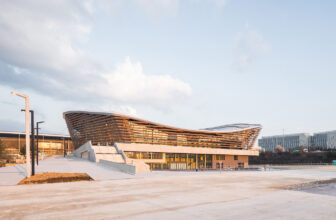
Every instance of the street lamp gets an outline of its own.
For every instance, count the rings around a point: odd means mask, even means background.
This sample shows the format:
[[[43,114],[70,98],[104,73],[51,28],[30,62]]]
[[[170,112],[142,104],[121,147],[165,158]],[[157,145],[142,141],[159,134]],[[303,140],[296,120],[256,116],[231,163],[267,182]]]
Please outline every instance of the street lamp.
[[[29,110],[29,111],[31,114],[31,146],[32,156],[31,154],[32,160],[32,171],[31,175],[34,176],[35,174],[35,143],[34,139],[35,141],[35,136],[34,131],[35,133],[34,122],[34,112],[33,110]],[[21,109],[21,111],[25,111],[25,109]]]
[[[39,147],[38,149],[39,145],[39,124],[44,123],[44,121],[38,121],[40,122],[36,122],[36,127],[37,139],[36,137],[37,146],[36,150],[37,158],[36,157],[37,161],[37,165],[38,165],[39,157]]]
[[[64,154],[64,158],[66,156],[65,143],[65,138],[63,136],[63,147],[64,153],[63,151]]]
[[[26,142],[26,165],[27,177],[29,177],[31,176],[31,172],[30,155],[30,137],[29,120],[29,97],[26,95],[12,91],[11,94],[21,97],[25,99],[25,126],[26,134],[25,138]]]

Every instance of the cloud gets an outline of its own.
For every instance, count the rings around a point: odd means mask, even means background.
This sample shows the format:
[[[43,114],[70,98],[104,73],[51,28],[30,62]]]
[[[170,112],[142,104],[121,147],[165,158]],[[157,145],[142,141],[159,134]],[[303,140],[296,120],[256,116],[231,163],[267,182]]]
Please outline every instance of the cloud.
[[[171,103],[182,98],[182,99],[191,95],[191,87],[186,83],[178,79],[175,79],[168,75],[155,75],[145,74],[145,73],[140,62],[136,62],[132,63],[130,57],[127,57],[124,62],[118,64],[114,70],[110,73],[105,74],[104,76],[108,83],[109,87],[100,91],[102,94],[124,102],[153,102],[155,103],[163,101]]]
[[[113,16],[114,20],[118,20],[118,18],[122,17],[121,14],[124,9],[127,9],[129,12],[129,9],[134,7],[144,12],[150,18],[155,21],[161,21],[167,18],[171,18],[177,16],[179,12],[179,4],[184,1],[179,0],[115,0],[111,1],[107,0],[99,0],[98,3],[99,7],[109,14],[109,15]],[[206,0],[208,1],[200,0],[183,0],[186,2],[193,4],[197,3],[203,3],[213,5],[215,8],[220,9],[224,8],[230,0]]]
[[[271,44],[270,44],[264,40],[263,36],[259,33],[257,31],[246,28],[245,32],[240,32],[237,37],[236,40],[234,51],[234,60],[233,65],[236,70],[240,71],[244,71],[248,69],[257,58],[271,50]]]
[[[89,19],[92,9],[90,5],[90,1],[82,1],[82,3],[76,3],[79,1],[60,1],[56,0],[46,1],[35,1],[33,0],[23,1],[14,0],[2,2],[2,9],[0,12],[0,34],[1,38],[0,45],[0,57],[5,61],[21,68],[36,68],[40,70],[51,69],[63,72],[72,67],[79,62],[83,61],[84,53],[72,45],[72,40],[83,40],[90,31],[91,28]]]
[[[191,94],[191,87],[186,83],[167,75],[146,74],[143,70],[140,62],[132,63],[130,58],[126,58],[125,62],[117,64],[116,68],[106,71],[108,67],[104,67],[90,56],[89,52],[81,49],[81,45],[85,43],[90,34],[93,25],[91,20],[94,15],[95,7],[94,2],[89,0],[78,1],[74,0],[14,0],[2,2],[0,13],[0,83],[17,89],[28,89],[36,91],[44,95],[65,100],[101,103],[112,101],[126,103],[145,103],[154,106],[183,99]],[[165,3],[167,9],[171,3]]]
[[[214,2],[214,3],[217,7],[222,8],[226,6],[229,1],[230,0],[210,0]]]
[[[94,111],[109,112],[111,112],[125,114],[132,116],[137,116],[137,111],[134,107],[127,105],[101,105],[103,106],[98,106],[98,108],[95,108]]]
[[[221,9],[225,7],[230,1],[231,0],[205,0],[207,1],[203,0],[188,0],[193,4],[197,4],[202,3],[209,4],[219,9]]]
[[[141,8],[151,17],[155,19],[160,20],[165,17],[169,17],[176,16],[178,12],[179,0],[134,0],[137,5]]]

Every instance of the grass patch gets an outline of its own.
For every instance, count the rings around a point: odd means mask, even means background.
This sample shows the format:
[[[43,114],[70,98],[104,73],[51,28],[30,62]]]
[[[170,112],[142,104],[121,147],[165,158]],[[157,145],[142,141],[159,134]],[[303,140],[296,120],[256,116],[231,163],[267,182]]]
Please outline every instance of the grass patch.
[[[85,181],[91,181],[93,180],[88,174],[84,173],[59,173],[49,172],[51,173],[47,173],[35,174],[35,175],[28,178],[25,178],[18,183],[18,185],[31,184],[35,184],[54,183],[66,182]]]

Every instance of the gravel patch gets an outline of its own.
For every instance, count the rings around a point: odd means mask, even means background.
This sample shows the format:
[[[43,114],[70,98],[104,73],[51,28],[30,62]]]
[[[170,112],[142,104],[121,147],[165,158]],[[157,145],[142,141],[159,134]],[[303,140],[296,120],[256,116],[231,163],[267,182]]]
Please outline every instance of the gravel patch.
[[[329,195],[332,196],[336,196],[336,178],[333,178],[333,179],[317,181],[305,183],[298,184],[287,186],[284,188],[288,190],[302,191],[310,193],[319,194]]]

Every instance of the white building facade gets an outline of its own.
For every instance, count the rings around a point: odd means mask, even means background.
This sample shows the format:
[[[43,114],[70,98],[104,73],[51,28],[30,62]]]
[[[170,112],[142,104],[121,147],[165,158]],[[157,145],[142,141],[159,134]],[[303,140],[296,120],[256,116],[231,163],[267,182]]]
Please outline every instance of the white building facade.
[[[327,149],[336,149],[336,129],[335,131],[331,131],[315,133],[311,138],[311,146],[316,148]]]
[[[336,130],[333,131],[321,132],[311,135],[308,133],[288,134],[284,135],[269,136],[263,137],[258,140],[258,145],[267,151],[275,151],[277,145],[283,146],[286,151],[290,149],[297,149],[301,147],[307,148],[322,149],[320,150],[336,149]]]
[[[260,139],[258,141],[259,146],[263,148],[267,151],[275,151],[276,146],[280,145],[281,147],[282,145],[287,152],[289,149],[293,149],[298,148],[302,146],[304,147],[309,145],[309,141],[310,135],[307,133],[299,133],[297,134],[292,134],[280,135],[263,137]]]

